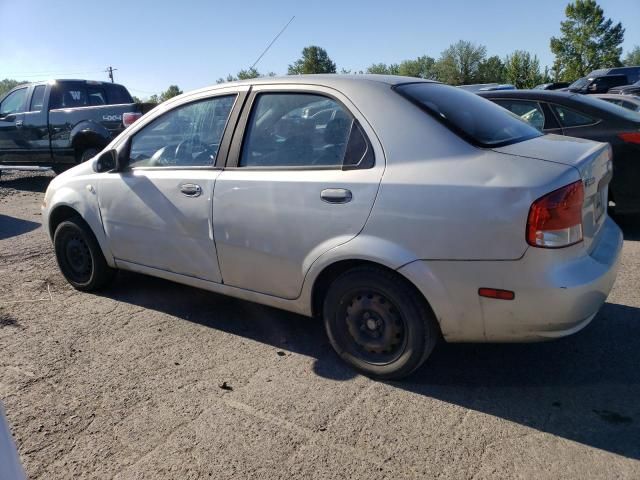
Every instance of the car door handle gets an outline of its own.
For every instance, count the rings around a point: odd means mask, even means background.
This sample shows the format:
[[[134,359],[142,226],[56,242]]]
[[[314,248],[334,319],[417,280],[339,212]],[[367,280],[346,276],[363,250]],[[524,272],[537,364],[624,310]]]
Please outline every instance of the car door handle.
[[[18,127],[22,127],[23,125],[23,121],[21,120],[16,120],[15,122],[15,126]]]
[[[187,183],[180,185],[180,190],[185,196],[192,197],[197,197],[202,193],[202,189],[199,185],[191,183]]]
[[[323,189],[320,195],[322,200],[328,203],[339,203],[337,204],[347,203],[351,201],[353,197],[352,192],[347,189],[337,188]]]

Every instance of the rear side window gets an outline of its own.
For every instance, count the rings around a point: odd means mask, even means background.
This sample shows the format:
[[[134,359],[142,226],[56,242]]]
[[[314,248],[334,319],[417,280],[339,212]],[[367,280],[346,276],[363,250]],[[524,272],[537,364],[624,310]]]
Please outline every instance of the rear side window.
[[[582,113],[580,113],[562,106],[556,105],[552,105],[552,109],[553,108],[560,122],[563,127],[574,127],[587,125],[594,124],[597,120],[594,118]]]
[[[37,85],[34,89],[31,100],[30,109],[28,110],[32,111],[41,111],[44,105],[45,85]]]
[[[317,94],[299,93],[264,93],[257,96],[252,109],[246,132],[239,167],[322,167],[369,168],[374,165],[374,157],[369,143],[362,129],[346,109],[337,101]]]
[[[481,147],[496,147],[515,143],[542,135],[536,129],[505,109],[477,95],[461,89],[438,83],[413,83],[396,86],[395,90],[438,120],[467,141]]]
[[[126,88],[121,85],[117,85],[106,85],[106,91],[108,104],[124,104],[133,103],[133,100]]]
[[[104,89],[99,87],[89,86],[87,88],[87,105],[91,106],[107,105],[106,95]]]

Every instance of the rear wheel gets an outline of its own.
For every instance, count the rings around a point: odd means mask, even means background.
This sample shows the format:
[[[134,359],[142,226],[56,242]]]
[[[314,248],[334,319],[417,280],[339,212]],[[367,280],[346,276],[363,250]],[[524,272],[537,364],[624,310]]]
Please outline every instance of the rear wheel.
[[[422,297],[406,280],[396,274],[374,267],[360,267],[348,271],[337,278],[330,287],[325,299],[323,311],[324,322],[330,342],[340,357],[357,370],[368,376],[380,379],[396,379],[409,375],[423,363],[433,350],[440,335],[439,328],[432,312]]]
[[[95,237],[85,222],[78,217],[74,217],[59,224],[55,230],[54,239],[54,247],[57,261],[60,269],[68,282],[78,290],[89,291],[100,289],[109,283],[114,276],[116,271],[108,266]]]

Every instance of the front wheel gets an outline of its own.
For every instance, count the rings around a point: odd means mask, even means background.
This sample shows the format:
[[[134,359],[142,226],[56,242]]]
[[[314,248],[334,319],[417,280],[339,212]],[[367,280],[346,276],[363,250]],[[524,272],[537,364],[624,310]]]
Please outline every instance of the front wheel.
[[[439,327],[431,310],[423,298],[405,279],[394,273],[376,267],[358,267],[344,273],[333,282],[325,298],[323,311],[324,323],[330,342],[341,358],[361,373],[374,378],[388,380],[405,377],[420,367],[433,350],[440,335]]]
[[[91,291],[99,289],[107,285],[114,278],[115,270],[109,267],[93,234],[85,222],[78,217],[74,217],[59,224],[54,232],[54,247],[57,261],[61,271],[68,282],[75,288],[82,291]]]

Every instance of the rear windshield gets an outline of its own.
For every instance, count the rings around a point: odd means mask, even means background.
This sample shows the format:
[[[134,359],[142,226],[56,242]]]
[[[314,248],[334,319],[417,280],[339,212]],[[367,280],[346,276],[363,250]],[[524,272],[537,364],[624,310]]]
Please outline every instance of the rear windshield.
[[[600,98],[594,97],[591,95],[576,95],[571,97],[572,99],[581,103],[603,110],[608,113],[635,122],[640,122],[640,113],[631,110],[615,104],[606,101]],[[624,100],[624,96],[621,96],[621,100]]]
[[[484,147],[498,147],[530,139],[542,135],[539,131],[507,110],[477,95],[461,89],[438,83],[413,83],[396,86],[395,90],[422,108],[462,137],[474,144]]]

